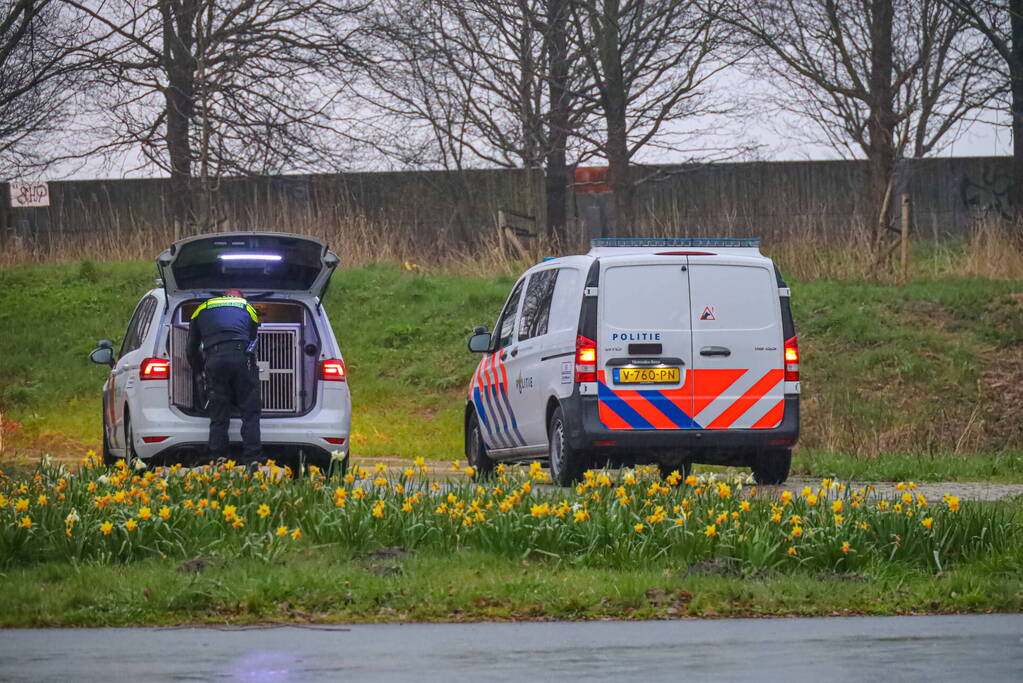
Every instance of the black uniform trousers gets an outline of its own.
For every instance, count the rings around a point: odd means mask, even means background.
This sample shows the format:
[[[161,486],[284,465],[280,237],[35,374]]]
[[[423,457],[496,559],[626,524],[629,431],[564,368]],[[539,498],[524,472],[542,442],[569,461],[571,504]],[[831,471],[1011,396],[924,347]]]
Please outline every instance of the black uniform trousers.
[[[240,464],[252,464],[261,458],[260,418],[261,404],[258,368],[252,355],[246,352],[246,344],[242,342],[225,342],[217,345],[205,351],[205,369],[208,387],[210,426],[208,447],[210,458],[228,458],[229,437],[228,433],[232,409],[237,407],[241,416],[242,459]]]

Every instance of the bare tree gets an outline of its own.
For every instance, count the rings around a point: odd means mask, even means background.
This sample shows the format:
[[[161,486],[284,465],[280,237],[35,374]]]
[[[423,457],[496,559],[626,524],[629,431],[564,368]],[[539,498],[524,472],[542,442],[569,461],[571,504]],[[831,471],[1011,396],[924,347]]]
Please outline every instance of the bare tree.
[[[545,172],[545,200],[547,228],[554,234],[564,226],[571,135],[586,117],[578,106],[582,72],[572,54],[568,26],[570,0],[394,0],[377,5],[372,34],[377,47],[375,68],[370,71],[371,85],[361,93],[373,109],[389,119],[378,139],[387,153],[407,164],[435,164],[456,170],[475,163]]]
[[[846,158],[866,157],[869,169],[863,190],[868,233],[879,256],[884,252],[884,231],[888,223],[896,161],[903,156],[923,156],[939,150],[954,140],[971,115],[990,99],[988,53],[962,20],[939,0],[864,0],[855,3],[832,0],[783,0],[774,3],[752,4],[733,0],[724,20],[750,37],[760,52],[754,66],[775,76],[778,94],[772,100],[781,111],[795,115],[807,137],[830,145]]]
[[[358,26],[353,19],[362,6],[343,0],[133,0],[96,5],[69,0],[113,34],[95,50],[101,67],[94,76],[103,142],[98,151],[123,153],[127,149],[138,149],[147,162],[169,173],[172,186],[172,217],[177,221],[192,220],[191,179],[197,175],[202,189],[199,222],[211,221],[209,202],[216,179],[225,174],[265,174],[331,166],[345,138],[338,83],[344,83],[360,58],[350,44]]]
[[[0,177],[13,175],[32,169],[39,170],[47,164],[48,140],[66,123],[73,112],[73,105],[81,90],[81,74],[89,65],[85,58],[82,34],[85,24],[84,17],[58,0],[0,0]]]
[[[616,231],[629,231],[635,180],[629,171],[633,159],[642,149],[661,144],[674,150],[686,147],[687,141],[708,131],[692,129],[693,122],[704,116],[726,113],[732,107],[714,95],[712,79],[736,61],[726,26],[715,18],[723,9],[717,0],[572,0],[572,19],[575,40],[595,86],[590,96],[603,121],[597,134],[581,134],[607,160],[610,185],[614,194]]]
[[[1012,202],[1017,219],[1023,219],[1023,0],[943,0],[947,5],[972,28],[980,33],[993,52],[995,63],[995,80],[991,91],[1005,104],[1009,114],[1013,143]],[[1008,93],[1007,102],[1001,97]]]

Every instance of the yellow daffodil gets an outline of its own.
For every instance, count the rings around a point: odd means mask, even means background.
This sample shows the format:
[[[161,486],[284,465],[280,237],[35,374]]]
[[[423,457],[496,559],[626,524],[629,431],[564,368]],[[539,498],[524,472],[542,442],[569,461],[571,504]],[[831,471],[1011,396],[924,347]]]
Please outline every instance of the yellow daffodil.
[[[133,518],[129,518],[129,519],[125,521],[124,526],[127,531],[133,531],[138,525],[137,521]]]
[[[23,516],[19,522],[17,527],[29,529],[32,528],[33,523],[31,518],[28,516]]]
[[[280,526],[276,529],[275,534],[278,536],[283,536],[287,534],[288,532],[288,527],[286,526]]]
[[[928,517],[921,520],[921,524],[928,529],[932,529],[933,525],[933,517]]]
[[[113,524],[109,521],[104,521],[100,526],[100,531],[105,535],[109,535],[113,528]]]
[[[270,507],[266,504],[261,504],[257,509],[257,514],[261,519],[266,517],[271,514]]]

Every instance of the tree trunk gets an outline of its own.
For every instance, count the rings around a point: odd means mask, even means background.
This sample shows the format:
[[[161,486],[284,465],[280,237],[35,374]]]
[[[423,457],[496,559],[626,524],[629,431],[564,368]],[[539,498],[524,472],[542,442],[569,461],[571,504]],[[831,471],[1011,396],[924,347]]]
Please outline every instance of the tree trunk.
[[[198,8],[198,0],[159,0],[163,24],[163,54],[168,82],[164,92],[166,107],[166,138],[170,169],[171,215],[173,221],[184,224],[192,222],[191,167],[192,153],[189,134],[189,129],[194,110],[195,80],[195,60],[192,50],[194,46],[193,28]]]
[[[608,177],[613,195],[613,205],[612,226],[613,236],[626,237],[634,234],[632,223],[632,186],[629,174],[629,160],[624,98],[618,107],[617,103],[607,108],[606,120],[607,128],[607,145]]]
[[[894,13],[892,0],[871,0],[870,19],[871,47],[871,67],[869,81],[869,100],[870,114],[868,122],[868,171],[865,186],[865,201],[867,228],[876,257],[883,247],[884,230],[888,224],[890,201],[887,206],[883,200],[893,178],[896,153],[894,143],[895,118],[892,86],[893,70],[893,45],[892,40]]]
[[[564,238],[567,219],[567,188],[569,180],[566,153],[570,113],[570,94],[567,87],[569,69],[568,54],[568,0],[548,0],[547,12],[549,24],[549,108],[547,120],[547,151],[545,160],[546,228],[548,238],[559,240]]]
[[[626,114],[628,95],[621,62],[620,43],[620,20],[619,3],[615,0],[609,0],[604,3],[599,42],[600,58],[603,69],[603,80],[601,96],[607,135],[605,152],[608,163],[608,179],[613,195],[612,230],[615,236],[628,236],[634,233],[631,222],[632,214],[632,187],[629,175],[629,156]]]
[[[1023,0],[1009,0],[1011,42],[1009,66],[1011,101],[1013,150],[1011,202],[1017,223],[1023,222]]]

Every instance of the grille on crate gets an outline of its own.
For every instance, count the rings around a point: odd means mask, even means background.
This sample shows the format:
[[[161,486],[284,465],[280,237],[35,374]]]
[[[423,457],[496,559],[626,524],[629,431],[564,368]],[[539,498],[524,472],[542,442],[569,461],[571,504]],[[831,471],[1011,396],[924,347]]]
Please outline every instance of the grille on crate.
[[[261,370],[261,398],[264,413],[294,413],[299,411],[299,362],[299,325],[274,324],[272,328],[266,325],[260,327],[259,340],[256,351],[256,358]],[[174,403],[185,408],[194,408],[196,404],[196,389],[185,353],[188,329],[175,325],[172,330],[171,349],[172,399]]]

